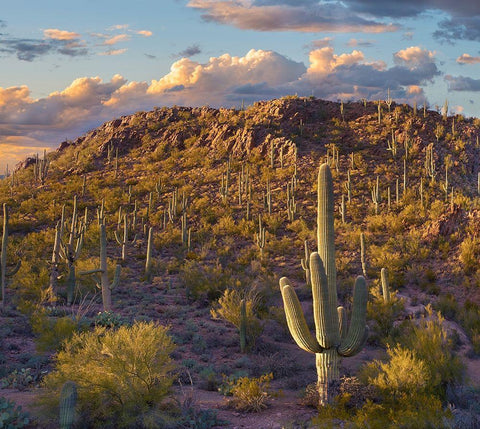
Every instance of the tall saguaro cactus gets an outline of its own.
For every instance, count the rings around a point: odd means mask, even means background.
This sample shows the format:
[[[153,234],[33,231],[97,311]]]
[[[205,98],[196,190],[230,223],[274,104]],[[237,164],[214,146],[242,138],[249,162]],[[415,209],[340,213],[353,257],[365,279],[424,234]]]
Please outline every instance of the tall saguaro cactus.
[[[20,267],[21,261],[19,261],[13,269],[7,271],[7,258],[8,236],[8,208],[6,202],[3,205],[3,230],[1,246],[0,257],[0,271],[1,293],[1,304],[3,308],[5,304],[5,298],[6,278],[12,276],[17,273]]]
[[[334,237],[334,206],[332,177],[328,164],[323,164],[320,168],[318,178],[318,205],[317,232],[318,252],[313,252],[310,256],[310,270],[312,289],[314,318],[316,330],[316,336],[312,336],[308,327],[299,301],[295,292],[288,279],[284,277],[280,279],[280,285],[288,326],[291,333],[298,346],[304,350],[315,354],[318,380],[319,404],[324,405],[332,400],[332,382],[339,379],[339,365],[341,357],[353,356],[361,350],[367,335],[366,318],[366,309],[368,294],[364,277],[358,276],[354,285],[352,318],[347,332],[346,310],[341,306],[337,306],[337,296]]]

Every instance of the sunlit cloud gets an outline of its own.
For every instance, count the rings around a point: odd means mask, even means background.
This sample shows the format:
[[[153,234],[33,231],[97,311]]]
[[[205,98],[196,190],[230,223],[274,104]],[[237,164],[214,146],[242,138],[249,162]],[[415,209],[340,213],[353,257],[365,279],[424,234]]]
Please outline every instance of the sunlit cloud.
[[[110,50],[98,53],[98,55],[105,56],[114,56],[124,54],[126,51],[127,53],[127,48],[121,48],[123,49]]]
[[[291,2],[276,1],[268,2],[251,0],[245,1],[197,0],[190,0],[187,6],[202,11],[202,18],[207,21],[230,25],[242,29],[251,29],[259,31],[286,31],[309,32],[356,32],[379,33],[398,30],[398,26],[391,24],[385,24],[372,19],[367,19],[361,14],[353,13],[341,3],[321,3],[317,1]]]
[[[141,31],[136,31],[136,34],[143,35],[141,36],[147,37],[151,37],[153,34],[153,32],[148,30],[139,30]]]
[[[127,34],[121,34],[109,37],[108,37],[104,40],[103,45],[110,46],[116,44],[120,42],[124,42],[129,40],[130,38],[131,37]]]
[[[129,24],[117,24],[108,28],[108,30],[125,30],[129,28]]]
[[[461,56],[457,58],[456,62],[460,64],[471,64],[480,63],[480,56],[475,57],[470,55],[466,53],[465,53],[461,55]]]
[[[309,47],[314,49],[319,48],[321,48],[331,46],[331,44],[333,40],[333,38],[329,37],[324,37],[324,38],[316,40],[315,40],[308,45]]]
[[[76,79],[65,89],[53,92],[44,98],[34,99],[26,85],[0,89],[0,139],[5,143],[9,139],[10,145],[14,141],[23,148],[30,147],[57,146],[65,137],[74,138],[112,118],[142,110],[151,110],[155,105],[224,106],[240,105],[243,100],[248,103],[259,100],[279,97],[291,94],[310,95],[332,100],[343,99],[384,99],[389,88],[393,98],[402,102],[416,100],[420,102],[425,99],[422,86],[439,74],[433,52],[417,47],[410,47],[393,54],[395,66],[387,67],[386,63],[366,58],[361,50],[336,53],[331,45],[310,51],[308,65],[294,61],[274,51],[251,50],[243,56],[222,55],[201,63],[188,58],[182,58],[172,63],[170,72],[150,82],[129,82],[120,75],[114,75],[110,81],[104,81],[98,77],[84,77]],[[461,80],[451,77],[446,77],[450,90],[461,90]],[[480,81],[470,83],[469,90],[480,90]]]
[[[43,32],[45,38],[59,40],[65,41],[65,40],[69,41],[80,38],[80,37],[79,33],[62,30],[56,29],[47,29]]]

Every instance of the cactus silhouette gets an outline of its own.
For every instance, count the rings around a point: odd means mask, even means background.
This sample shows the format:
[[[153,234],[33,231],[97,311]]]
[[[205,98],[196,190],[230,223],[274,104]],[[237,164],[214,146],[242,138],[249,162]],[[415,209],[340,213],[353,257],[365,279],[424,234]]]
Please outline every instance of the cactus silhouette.
[[[316,332],[316,337],[312,336],[307,325],[300,303],[294,290],[285,276],[280,279],[280,285],[288,326],[293,337],[299,347],[311,353],[315,353],[318,380],[319,404],[324,405],[332,400],[332,382],[339,379],[339,358],[353,356],[361,350],[368,334],[366,323],[366,309],[368,294],[364,277],[358,276],[355,282],[353,296],[353,308],[350,326],[347,332],[346,310],[342,307],[337,307],[337,296],[334,233],[334,211],[333,184],[330,169],[326,163],[320,166],[318,177],[318,206],[317,229],[318,252],[313,252],[310,256],[310,268],[313,302],[313,309]]]

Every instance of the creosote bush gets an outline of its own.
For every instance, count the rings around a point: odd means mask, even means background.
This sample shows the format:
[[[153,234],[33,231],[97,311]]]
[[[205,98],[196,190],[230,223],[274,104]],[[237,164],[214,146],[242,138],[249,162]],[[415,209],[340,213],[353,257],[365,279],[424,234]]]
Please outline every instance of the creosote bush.
[[[54,371],[45,377],[44,386],[47,390],[47,396],[53,401],[57,402],[61,386],[68,380],[75,382],[78,389],[78,400],[81,419],[88,427],[116,428],[145,427],[143,421],[152,420],[152,415],[161,409],[162,404],[167,397],[174,378],[172,374],[174,365],[170,356],[175,347],[168,333],[168,328],[152,323],[136,322],[130,327],[122,326],[116,330],[98,326],[91,332],[76,334],[64,344],[64,349],[57,354]],[[159,424],[147,427],[164,427]]]
[[[267,401],[270,397],[269,388],[269,384],[273,377],[272,373],[261,376],[257,378],[241,377],[230,383],[231,388],[230,391],[233,397],[229,402],[229,405],[238,410],[244,411],[257,412],[268,407]]]

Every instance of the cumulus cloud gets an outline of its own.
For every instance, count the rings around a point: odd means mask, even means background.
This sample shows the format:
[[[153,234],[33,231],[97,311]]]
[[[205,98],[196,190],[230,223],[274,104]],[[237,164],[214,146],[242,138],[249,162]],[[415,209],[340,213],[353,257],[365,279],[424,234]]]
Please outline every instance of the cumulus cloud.
[[[183,58],[173,63],[169,73],[149,82],[129,82],[120,75],[116,75],[109,81],[103,81],[98,77],[83,77],[75,80],[66,88],[39,99],[33,99],[27,86],[0,88],[0,145],[8,139],[26,147],[57,146],[65,137],[73,138],[117,116],[150,109],[154,106],[179,104],[186,105],[239,106],[242,101],[250,102],[293,94],[310,95],[313,91],[315,96],[333,100],[341,99],[384,99],[389,88],[394,99],[403,102],[414,99],[421,102],[425,97],[421,86],[438,75],[434,53],[417,47],[406,48],[394,54],[395,66],[389,67],[384,63],[367,59],[362,51],[336,53],[332,47],[327,46],[310,51],[308,65],[294,61],[274,51],[251,50],[243,56],[222,55],[201,63],[188,58]],[[460,90],[460,79],[448,77],[451,90]],[[480,91],[480,79],[475,85]]]
[[[396,64],[402,65],[407,67],[411,69],[419,67],[427,64],[431,64],[434,58],[435,52],[429,51],[420,47],[416,46],[412,46],[410,47],[399,51],[394,54],[394,60]]]
[[[480,56],[478,57],[474,57],[466,53],[465,53],[461,55],[461,56],[457,58],[456,62],[460,64],[471,64],[480,63]]]
[[[311,32],[364,32],[375,33],[398,30],[397,26],[382,23],[353,12],[341,3],[325,3],[317,1],[287,1],[241,0],[236,1],[214,0],[190,0],[187,6],[201,11],[203,20],[227,24],[243,29],[252,29],[260,31],[288,31]]]
[[[468,77],[462,76],[458,76],[446,75],[445,80],[447,83],[449,91],[480,91],[480,79],[475,79]]]

